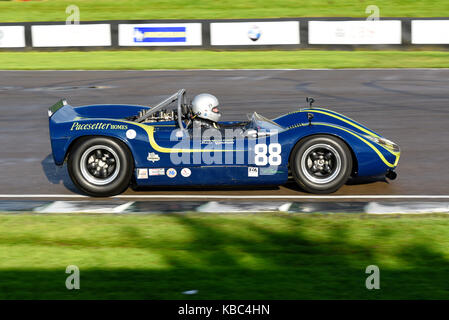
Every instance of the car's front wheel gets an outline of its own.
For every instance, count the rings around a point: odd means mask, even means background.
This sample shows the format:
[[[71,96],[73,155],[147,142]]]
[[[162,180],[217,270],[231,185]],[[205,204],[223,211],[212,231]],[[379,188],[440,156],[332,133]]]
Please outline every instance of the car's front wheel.
[[[290,161],[290,165],[294,179],[303,190],[312,193],[331,193],[336,191],[347,182],[352,170],[352,157],[350,151],[345,143],[336,137],[330,136],[320,135],[307,138],[299,143],[294,147]]]
[[[118,140],[105,137],[94,137],[92,138],[81,138],[71,149],[68,159],[68,168],[69,174],[75,186],[85,193],[92,196],[111,196],[116,195],[124,191],[129,185],[133,172],[133,161],[129,150],[124,143]]]

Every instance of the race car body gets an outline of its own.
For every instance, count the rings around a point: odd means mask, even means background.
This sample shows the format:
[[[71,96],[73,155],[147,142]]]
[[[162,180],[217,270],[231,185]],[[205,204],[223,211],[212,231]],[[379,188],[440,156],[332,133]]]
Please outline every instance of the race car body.
[[[344,184],[350,176],[372,176],[384,174],[392,178],[400,156],[400,151],[397,145],[362,125],[340,114],[322,108],[307,108],[295,111],[271,120],[260,115],[255,112],[248,121],[235,121],[219,122],[215,128],[197,128],[192,125],[193,114],[182,89],[154,107],[131,105],[93,105],[73,108],[63,99],[49,109],[49,123],[51,144],[55,165],[61,165],[67,161],[69,173],[75,185],[85,193],[95,196],[108,196],[120,193],[126,189],[131,182],[139,186],[190,186],[279,185],[286,183],[290,173],[303,190],[315,193],[325,193],[334,192]]]

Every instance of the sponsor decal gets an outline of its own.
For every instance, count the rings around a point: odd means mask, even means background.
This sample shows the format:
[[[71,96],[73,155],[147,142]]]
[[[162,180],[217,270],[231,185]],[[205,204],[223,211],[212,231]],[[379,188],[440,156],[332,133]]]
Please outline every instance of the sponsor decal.
[[[149,176],[156,176],[165,175],[165,169],[163,168],[150,168],[149,170],[148,168]]]
[[[126,136],[129,139],[134,139],[136,136],[136,131],[132,129],[129,129],[128,131],[127,129]]]
[[[250,39],[255,42],[255,41],[259,40],[259,39],[261,35],[261,31],[259,27],[257,26],[253,26],[249,29],[248,34],[249,39]]]
[[[146,169],[137,169],[137,179],[148,179],[148,170]]]
[[[191,176],[191,170],[188,168],[184,168],[181,170],[181,174],[183,177],[187,177],[186,178]]]
[[[134,27],[134,43],[149,42],[163,43],[166,42],[186,42],[186,27]]]
[[[147,160],[153,162],[153,163],[160,160],[160,159],[159,155],[153,152],[149,153],[148,152]]]
[[[122,124],[115,124],[98,122],[96,123],[84,123],[74,122],[71,127],[70,131],[89,130],[127,130],[129,126]]]
[[[257,167],[248,167],[248,177],[258,177],[259,175],[259,168]]]
[[[172,178],[176,177],[177,173],[177,171],[173,168],[169,168],[171,169],[167,169],[166,175],[170,178]]]
[[[212,139],[206,139],[201,141],[202,144],[207,144],[224,145],[230,145],[234,144],[234,139],[226,139],[222,140]]]

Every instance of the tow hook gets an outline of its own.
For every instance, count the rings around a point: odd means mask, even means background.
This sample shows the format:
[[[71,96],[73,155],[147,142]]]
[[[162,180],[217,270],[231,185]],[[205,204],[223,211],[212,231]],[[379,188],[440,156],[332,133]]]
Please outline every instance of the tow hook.
[[[395,180],[397,177],[397,173],[392,170],[389,170],[386,175],[386,177],[392,180]]]

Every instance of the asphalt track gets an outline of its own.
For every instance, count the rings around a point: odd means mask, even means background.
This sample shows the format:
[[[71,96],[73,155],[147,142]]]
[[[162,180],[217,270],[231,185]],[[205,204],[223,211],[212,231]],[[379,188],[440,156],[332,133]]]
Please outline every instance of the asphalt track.
[[[246,114],[256,111],[268,117],[275,117],[305,105],[305,96],[314,96],[317,105],[335,110],[361,122],[399,144],[402,150],[397,179],[391,182],[382,177],[351,181],[334,195],[357,200],[357,195],[394,196],[424,195],[449,196],[449,69],[429,69],[425,70],[227,70],[167,71],[0,71],[0,193],[5,200],[10,195],[22,195],[57,194],[61,196],[76,197],[80,194],[71,183],[65,166],[57,169],[52,162],[48,131],[47,108],[64,96],[72,106],[107,103],[154,104],[181,88],[186,88],[189,96],[203,92],[211,93],[219,97],[224,120],[246,119]],[[153,188],[125,191],[126,196],[138,196],[173,197],[188,201],[190,196],[236,196],[240,197],[263,196],[273,197],[292,196],[311,196],[298,189],[293,182],[281,187],[262,188],[170,189]]]

